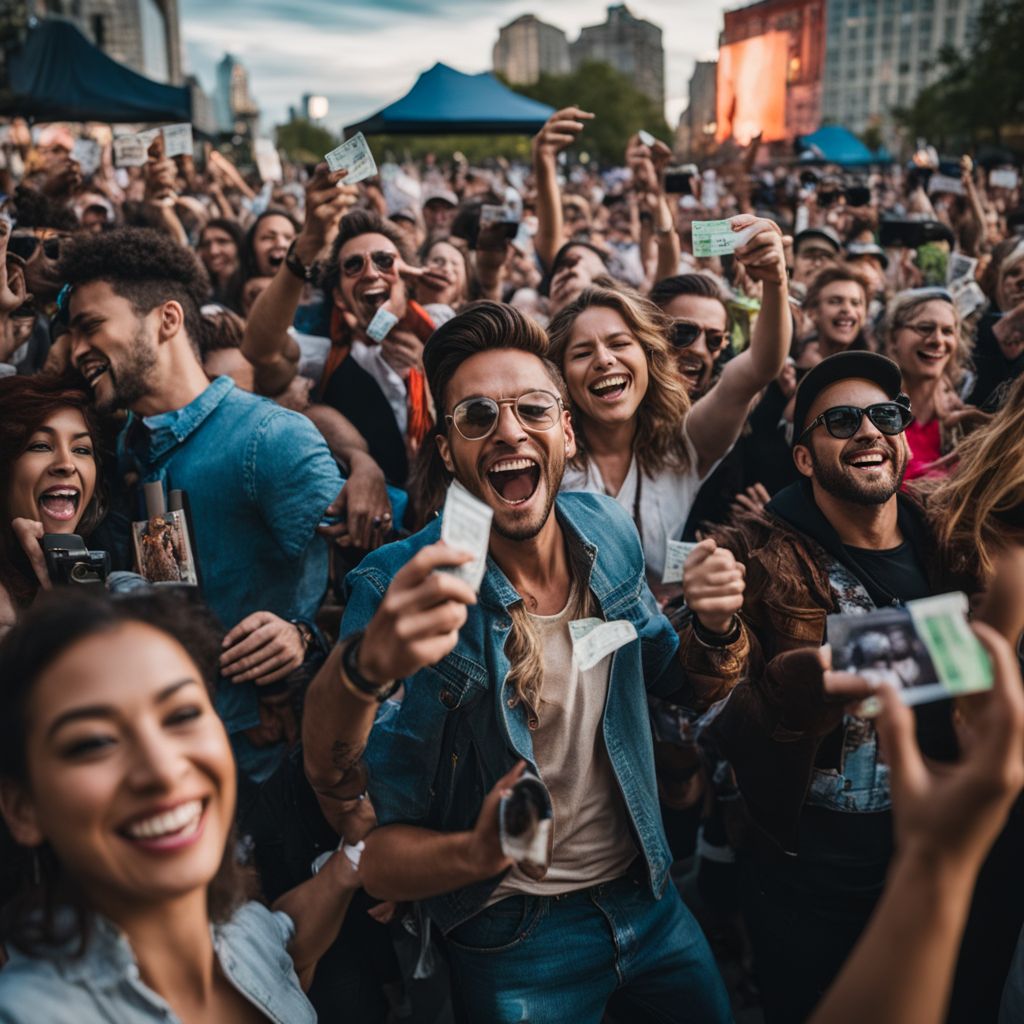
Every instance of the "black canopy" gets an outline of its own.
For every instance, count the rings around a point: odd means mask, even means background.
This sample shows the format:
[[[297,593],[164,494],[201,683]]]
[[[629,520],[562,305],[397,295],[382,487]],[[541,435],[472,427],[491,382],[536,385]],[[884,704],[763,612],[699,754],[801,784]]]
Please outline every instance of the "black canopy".
[[[191,120],[191,100],[188,88],[167,85],[155,82],[119,64],[96,47],[71,23],[58,19],[46,19],[30,28],[24,46],[9,55],[7,89],[0,89],[0,114],[22,116],[42,121],[158,122],[163,121],[183,122]]]

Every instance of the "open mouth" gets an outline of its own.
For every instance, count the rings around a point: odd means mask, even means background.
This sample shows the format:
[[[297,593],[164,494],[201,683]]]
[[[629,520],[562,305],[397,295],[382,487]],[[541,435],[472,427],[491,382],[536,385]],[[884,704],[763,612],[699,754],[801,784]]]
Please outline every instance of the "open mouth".
[[[384,287],[371,288],[362,293],[362,301],[370,308],[375,311],[386,302],[389,297],[390,292],[388,288]]]
[[[947,357],[945,350],[928,350],[922,349],[917,351],[916,356],[923,362],[928,365],[934,365],[943,363]]]
[[[856,453],[845,460],[847,464],[859,471],[870,471],[879,468],[888,461],[888,456],[883,452],[876,450],[869,450]]]
[[[120,836],[135,845],[152,850],[173,850],[189,844],[197,839],[202,827],[207,801],[198,799],[182,803],[168,810],[131,821],[117,831]]]
[[[851,318],[840,318],[832,320],[832,326],[836,331],[841,332],[856,330],[857,326],[857,321]]]
[[[64,522],[72,520],[79,506],[81,495],[77,488],[62,486],[51,488],[39,495],[37,499],[37,504],[41,512],[45,513],[48,517],[57,521]]]
[[[624,374],[613,374],[599,379],[589,386],[589,391],[598,398],[604,401],[615,401],[621,397],[629,385],[629,377]]]
[[[78,363],[78,369],[89,385],[94,387],[99,378],[105,374],[109,369],[110,365],[108,361],[99,357],[90,357]]]
[[[688,380],[691,384],[695,384],[699,382],[703,374],[704,366],[699,360],[686,358],[677,359],[677,366],[679,374]]]
[[[540,467],[533,459],[523,457],[501,459],[488,468],[486,475],[491,487],[502,501],[510,505],[520,505],[528,501],[535,493],[540,481]]]
[[[287,254],[283,253],[272,253],[268,255],[268,263],[275,271],[284,262],[285,256]]]

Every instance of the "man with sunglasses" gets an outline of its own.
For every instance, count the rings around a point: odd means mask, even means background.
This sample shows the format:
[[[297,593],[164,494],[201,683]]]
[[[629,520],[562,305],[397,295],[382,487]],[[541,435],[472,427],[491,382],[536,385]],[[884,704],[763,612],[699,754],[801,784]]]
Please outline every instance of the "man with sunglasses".
[[[881,892],[892,847],[888,777],[870,721],[850,715],[824,694],[818,648],[825,640],[827,614],[864,612],[952,589],[935,557],[937,547],[920,507],[899,490],[909,457],[903,433],[912,418],[897,364],[878,354],[848,351],[823,360],[801,381],[795,397],[793,459],[802,480],[780,491],[761,513],[744,513],[699,546],[685,566],[684,591],[695,615],[681,635],[684,666],[723,702],[703,736],[709,751],[732,766],[753,829],[741,854],[741,904],[753,942],[756,969],[769,1022],[804,1020],[848,955]],[[919,734],[929,755],[948,758],[955,752],[947,712],[930,704],[918,713]],[[717,584],[715,547],[725,547],[747,567],[739,615],[728,616],[715,610],[736,592]]]
[[[444,935],[465,1020],[497,1022],[573,1020],[574,1024],[598,1024],[611,997],[637,1020],[716,1022],[731,1019],[727,998],[705,939],[667,876],[671,859],[660,818],[646,694],[665,696],[682,691],[675,632],[657,609],[645,582],[643,555],[630,516],[605,495],[559,492],[562,473],[576,445],[562,377],[545,357],[548,342],[540,327],[509,305],[476,303],[439,328],[423,354],[438,416],[432,472],[457,481],[493,511],[487,565],[477,598],[463,582],[443,573],[428,579],[437,603],[454,600],[469,607],[450,621],[458,641],[442,659],[400,681],[390,677],[391,658],[362,631],[375,615],[393,616],[396,630],[406,630],[403,606],[389,599],[389,582],[442,535],[438,519],[412,537],[372,552],[348,578],[341,683],[384,703],[366,747],[370,791],[380,824],[367,838],[361,866],[367,891],[380,898],[415,902]],[[548,869],[522,871],[502,846],[498,805],[523,772],[523,763],[543,781],[554,810]],[[337,751],[324,718],[335,712],[338,736],[345,724],[344,708],[318,696],[318,728],[306,730],[305,759],[313,785],[329,794],[352,751]],[[616,621],[616,639],[586,659],[586,629],[603,628],[600,620]],[[388,700],[402,685],[401,701]]]

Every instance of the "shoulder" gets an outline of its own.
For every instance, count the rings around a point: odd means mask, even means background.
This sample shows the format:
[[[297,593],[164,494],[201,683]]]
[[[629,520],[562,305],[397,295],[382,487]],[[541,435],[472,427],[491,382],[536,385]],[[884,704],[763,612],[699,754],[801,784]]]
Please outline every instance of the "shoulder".
[[[218,926],[218,934],[233,947],[240,946],[269,959],[276,959],[292,940],[295,932],[294,922],[286,913],[271,910],[258,901],[252,900],[239,907],[226,922]],[[288,957],[289,968],[292,963]]]
[[[583,532],[596,531],[596,535],[600,536],[610,530],[636,533],[635,526],[629,513],[621,506],[617,500],[607,495],[589,491],[564,491],[559,493],[556,501],[559,512],[571,522],[584,527]]]

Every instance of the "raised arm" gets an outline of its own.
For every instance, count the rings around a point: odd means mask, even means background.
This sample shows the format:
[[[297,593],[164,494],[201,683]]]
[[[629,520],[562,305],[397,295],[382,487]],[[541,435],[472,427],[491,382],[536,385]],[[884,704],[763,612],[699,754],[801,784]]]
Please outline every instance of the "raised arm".
[[[561,198],[557,182],[557,154],[574,142],[584,127],[584,122],[595,116],[576,107],[567,107],[553,114],[532,141],[532,159],[537,191],[537,232],[534,238],[535,248],[545,269],[550,269],[562,243],[563,229]]]
[[[749,348],[727,363],[717,384],[694,404],[687,420],[687,431],[698,455],[698,471],[703,478],[717,460],[728,452],[738,437],[748,414],[750,404],[758,393],[779,375],[789,353],[792,337],[792,322],[788,302],[788,287],[781,229],[771,221],[743,215],[733,219],[733,229],[738,231],[756,224],[758,229],[750,240],[735,251],[735,257],[753,280],[762,282],[763,292],[761,306]]]
[[[264,395],[278,395],[288,386],[297,371],[299,346],[288,334],[306,282],[288,267],[286,260],[280,266],[271,282],[256,301],[247,320],[241,351],[253,365],[256,390]],[[326,164],[320,164],[307,186],[305,223],[295,240],[293,253],[303,267],[310,268],[323,250],[331,227],[355,201],[358,194],[354,186],[339,186],[347,171],[329,172]]]

